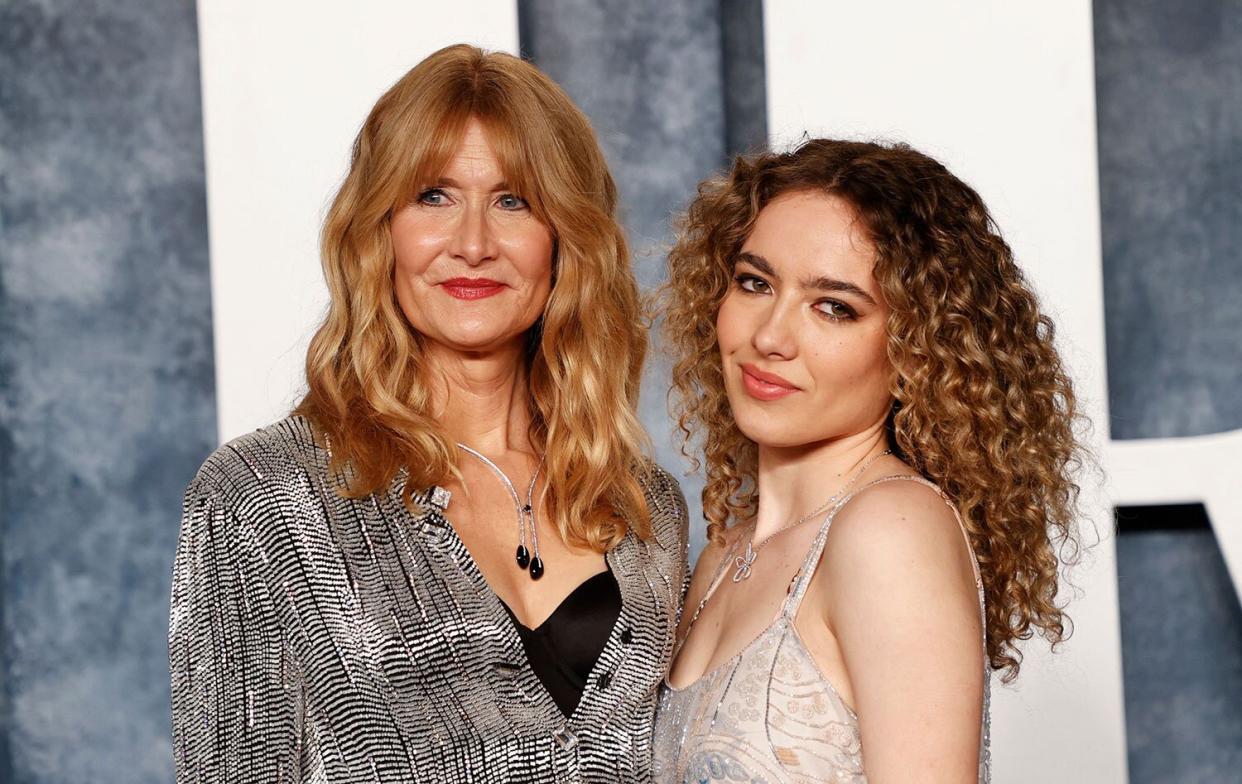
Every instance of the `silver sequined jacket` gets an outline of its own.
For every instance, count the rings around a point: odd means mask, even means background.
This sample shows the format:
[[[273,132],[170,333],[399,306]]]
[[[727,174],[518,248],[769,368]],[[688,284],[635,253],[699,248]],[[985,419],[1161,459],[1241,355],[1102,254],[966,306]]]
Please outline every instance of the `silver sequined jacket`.
[[[573,717],[566,720],[530,668],[517,632],[444,515],[449,493],[435,488],[415,496],[424,511],[413,515],[399,499],[400,477],[387,492],[356,500],[341,498],[327,472],[328,453],[315,445],[306,420],[292,417],[224,445],[208,458],[187,491],[173,577],[169,639],[175,766],[178,784],[460,782],[638,782],[651,780],[651,732],[657,687],[669,666],[679,607],[687,579],[687,510],[677,482],[657,468],[646,488],[655,536],[646,542],[631,534],[606,555],[623,595],[622,611]]]

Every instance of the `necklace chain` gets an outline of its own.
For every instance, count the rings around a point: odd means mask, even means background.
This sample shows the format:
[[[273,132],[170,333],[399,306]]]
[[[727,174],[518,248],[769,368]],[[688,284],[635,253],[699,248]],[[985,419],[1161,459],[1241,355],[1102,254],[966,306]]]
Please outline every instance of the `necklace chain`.
[[[735,570],[731,580],[736,583],[751,577],[753,565],[760,550],[772,539],[782,532],[795,527],[821,514],[841,498],[845,491],[852,487],[871,466],[883,456],[891,454],[891,450],[887,449],[867,460],[854,476],[835,493],[819,506],[790,523],[783,525],[755,546],[753,533],[747,544],[745,553],[734,558]]]
[[[523,505],[511,480],[494,462],[479,452],[459,442],[456,446],[482,462],[500,479],[511,496],[518,519],[519,541],[515,556],[518,567],[524,570],[528,569],[532,580],[538,580],[544,574],[544,565],[540,555],[533,499],[533,492],[543,465],[542,457],[533,474],[527,490],[525,506]],[[527,530],[529,526],[533,554],[526,549]]]

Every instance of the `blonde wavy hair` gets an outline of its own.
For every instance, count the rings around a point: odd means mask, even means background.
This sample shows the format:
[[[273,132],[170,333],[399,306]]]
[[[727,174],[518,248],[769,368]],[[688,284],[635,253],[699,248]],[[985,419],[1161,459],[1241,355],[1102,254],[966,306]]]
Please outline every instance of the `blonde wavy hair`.
[[[734,424],[724,386],[715,330],[718,308],[731,282],[735,259],[764,205],[786,192],[811,191],[839,196],[854,207],[876,250],[873,274],[888,304],[887,355],[895,371],[888,440],[899,456],[946,492],[961,512],[981,568],[987,603],[986,633],[990,665],[1008,680],[1016,677],[1022,658],[1016,643],[1038,632],[1054,645],[1067,637],[1069,620],[1056,601],[1061,562],[1076,559],[1078,487],[1073,477],[1085,458],[1072,383],[1055,347],[1053,322],[1044,315],[979,195],[935,160],[906,146],[814,139],[790,151],[736,159],[728,175],[704,182],[680,224],[680,238],[668,257],[670,278],[662,296],[663,331],[675,362],[672,374],[687,455],[699,432],[707,476],[702,500],[710,539],[720,543],[726,525],[752,515],[756,507],[757,447]]]
[[[439,427],[432,409],[432,379],[422,337],[409,325],[396,299],[390,222],[394,212],[435,180],[452,158],[471,118],[480,121],[510,185],[554,235],[553,289],[541,317],[528,334],[526,352],[531,445],[545,456],[548,515],[565,541],[605,551],[633,528],[640,537],[650,534],[649,514],[639,479],[648,468],[645,434],[635,413],[646,343],[641,301],[623,232],[616,218],[617,191],[588,120],[557,85],[534,66],[512,56],[458,44],[431,54],[392,86],[373,107],[354,143],[349,172],[333,201],[322,231],[322,264],[331,299],[328,313],[311,341],[306,362],[308,390],[294,412],[307,417],[332,450],[332,467],[348,476],[346,495],[361,497],[387,487],[406,468],[402,497],[414,508],[413,492],[457,475],[458,450]]]

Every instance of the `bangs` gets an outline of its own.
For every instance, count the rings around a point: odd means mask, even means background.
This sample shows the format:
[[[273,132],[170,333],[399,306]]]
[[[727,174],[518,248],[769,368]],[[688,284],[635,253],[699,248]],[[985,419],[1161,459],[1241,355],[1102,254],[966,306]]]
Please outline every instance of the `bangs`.
[[[473,115],[479,119],[484,128],[488,142],[512,190],[529,204],[535,216],[547,225],[552,226],[547,201],[548,190],[538,173],[541,167],[536,165],[531,142],[531,135],[534,129],[522,128],[518,118],[510,112],[502,108],[485,113],[476,111]],[[545,167],[549,162],[543,161]]]
[[[427,111],[409,131],[408,145],[403,156],[407,166],[394,208],[412,200],[439,179],[458,151],[471,115],[468,106],[448,104],[441,112]]]
[[[407,160],[411,165],[400,192],[398,204],[408,202],[440,179],[456,155],[471,119],[477,119],[483,127],[487,142],[513,192],[527,202],[538,219],[551,226],[545,198],[546,191],[538,175],[529,140],[530,130],[522,131],[517,117],[503,107],[475,96],[473,100],[447,102],[444,110],[435,118],[427,117],[415,134]]]

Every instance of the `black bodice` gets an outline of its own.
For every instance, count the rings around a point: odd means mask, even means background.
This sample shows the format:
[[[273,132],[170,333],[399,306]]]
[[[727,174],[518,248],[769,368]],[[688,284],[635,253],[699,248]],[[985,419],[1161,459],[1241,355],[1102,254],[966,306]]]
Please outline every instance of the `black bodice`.
[[[541,625],[532,630],[521,624],[507,605],[502,602],[517,630],[533,670],[562,712],[567,716],[572,714],[581,697],[591,671],[607,643],[621,610],[621,596],[618,584],[610,569],[587,579],[573,590]]]

